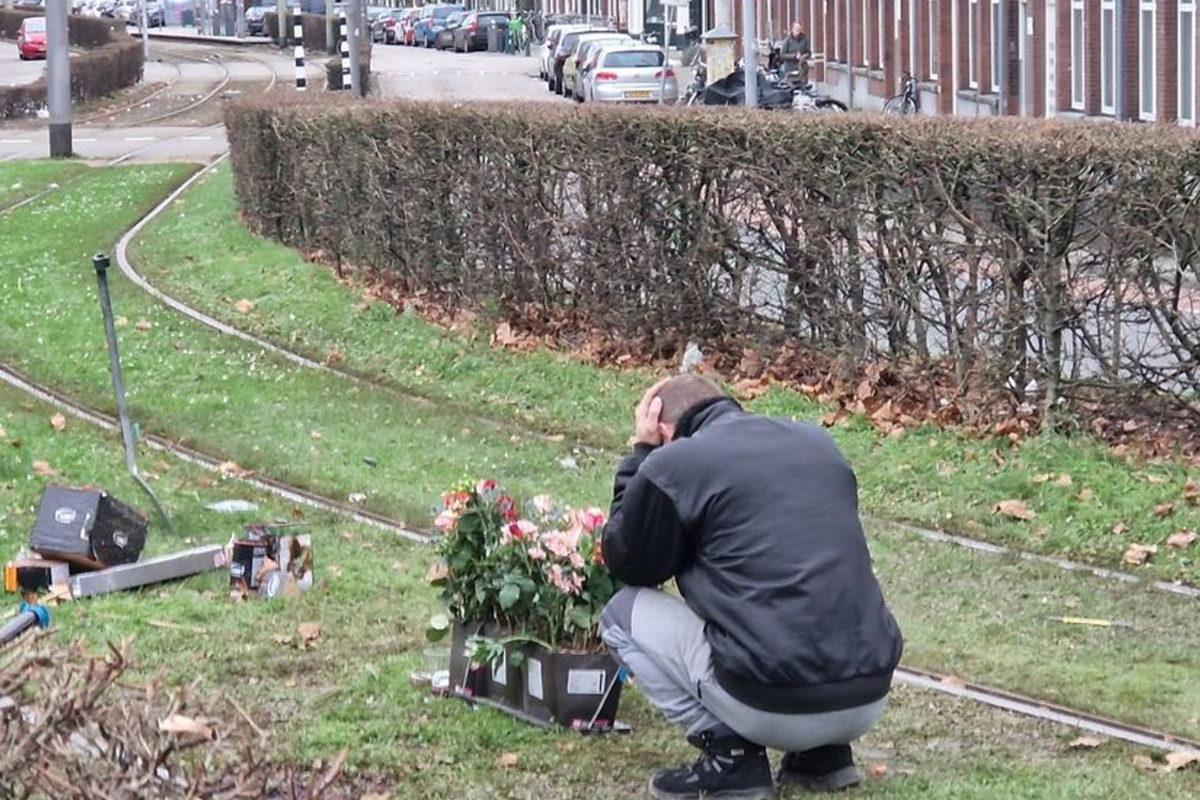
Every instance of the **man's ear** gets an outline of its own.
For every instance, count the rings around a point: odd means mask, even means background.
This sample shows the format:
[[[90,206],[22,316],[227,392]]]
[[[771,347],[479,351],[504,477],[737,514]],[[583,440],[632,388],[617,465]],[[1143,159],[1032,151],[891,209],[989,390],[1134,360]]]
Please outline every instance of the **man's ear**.
[[[675,424],[660,422],[656,424],[658,432],[664,443],[670,443],[674,438],[676,428]]]

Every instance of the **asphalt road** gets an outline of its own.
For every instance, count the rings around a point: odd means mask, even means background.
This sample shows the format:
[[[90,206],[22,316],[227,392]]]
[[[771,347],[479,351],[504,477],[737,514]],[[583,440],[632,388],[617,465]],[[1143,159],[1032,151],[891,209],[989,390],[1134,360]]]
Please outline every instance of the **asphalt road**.
[[[169,43],[154,44],[146,67],[145,85],[114,113],[93,114],[75,122],[74,149],[83,158],[94,161],[206,161],[225,151],[227,143],[221,123],[221,98],[270,90],[283,96],[294,93],[292,54],[269,49]],[[382,97],[424,100],[570,102],[550,93],[537,77],[537,58],[489,53],[463,54],[397,46],[375,45],[372,63]],[[23,120],[0,123],[0,161],[21,158],[42,158],[49,154],[45,120]],[[309,94],[319,98],[324,81],[320,60],[309,60]],[[12,76],[8,59],[17,64],[15,49],[0,45],[0,75]],[[20,65],[33,71],[33,80],[41,73],[43,61]]]
[[[0,40],[0,86],[15,86],[33,82],[42,75],[46,62],[42,60],[32,61],[22,61],[18,58],[16,41]]]

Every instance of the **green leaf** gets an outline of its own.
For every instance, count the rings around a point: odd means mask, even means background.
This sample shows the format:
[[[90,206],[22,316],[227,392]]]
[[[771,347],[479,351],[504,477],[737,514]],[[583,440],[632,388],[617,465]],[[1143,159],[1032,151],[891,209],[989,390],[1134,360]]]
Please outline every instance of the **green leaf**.
[[[432,616],[427,623],[426,635],[426,639],[431,642],[435,642],[440,641],[445,638],[451,627],[451,623],[447,615],[443,613],[439,613]]]
[[[501,609],[506,611],[510,609],[520,600],[521,594],[521,590],[518,585],[511,583],[507,583],[500,591],[498,597],[499,604]]]

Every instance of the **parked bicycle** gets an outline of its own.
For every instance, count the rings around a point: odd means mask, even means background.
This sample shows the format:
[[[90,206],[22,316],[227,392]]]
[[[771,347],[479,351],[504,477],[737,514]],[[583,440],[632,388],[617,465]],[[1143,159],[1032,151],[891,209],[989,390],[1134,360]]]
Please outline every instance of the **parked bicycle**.
[[[920,109],[919,93],[916,79],[910,74],[906,72],[903,77],[904,88],[901,93],[890,98],[884,103],[883,114],[909,116],[918,114]]]

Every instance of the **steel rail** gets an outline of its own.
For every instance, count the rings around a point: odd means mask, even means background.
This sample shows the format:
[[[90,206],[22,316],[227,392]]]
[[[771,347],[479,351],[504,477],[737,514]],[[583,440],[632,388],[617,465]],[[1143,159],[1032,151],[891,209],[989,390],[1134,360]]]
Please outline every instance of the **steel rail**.
[[[896,670],[893,682],[969,700],[1021,715],[1083,730],[1127,742],[1168,752],[1183,752],[1200,755],[1200,742],[1070,708],[1062,705],[972,683],[920,669],[903,666]],[[289,501],[345,517],[420,544],[429,544],[435,539],[430,534],[372,511],[351,506],[310,491],[259,475],[229,474],[234,478],[254,488]],[[117,432],[117,422],[113,417],[75,402],[56,390],[37,384],[9,366],[0,364],[0,380],[79,419],[111,432]],[[222,472],[222,459],[154,434],[143,434],[142,441],[152,449],[213,472]]]

